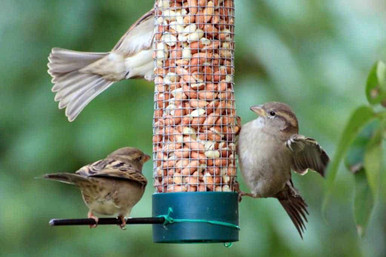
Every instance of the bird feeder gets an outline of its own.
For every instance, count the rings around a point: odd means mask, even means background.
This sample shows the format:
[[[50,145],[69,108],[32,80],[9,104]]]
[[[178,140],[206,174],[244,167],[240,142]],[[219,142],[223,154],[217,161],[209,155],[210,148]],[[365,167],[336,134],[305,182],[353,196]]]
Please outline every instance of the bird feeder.
[[[153,131],[153,173],[155,193],[153,195],[153,217],[165,217],[165,224],[153,224],[153,241],[159,243],[229,242],[238,241],[238,200],[236,174],[236,156],[235,137],[240,128],[237,124],[234,95],[234,0],[158,0],[155,4],[155,32],[154,45],[155,83]]]
[[[157,0],[155,4],[154,62],[155,84],[153,130],[153,173],[155,193],[153,195],[153,217],[143,218],[128,218],[126,224],[153,224],[153,241],[159,243],[233,242],[238,240],[239,229],[238,224],[238,185],[236,179],[236,153],[235,138],[241,127],[236,116],[234,94],[234,0]],[[97,225],[93,219],[51,219],[50,226]],[[98,225],[120,225],[122,221],[117,218],[99,218]]]

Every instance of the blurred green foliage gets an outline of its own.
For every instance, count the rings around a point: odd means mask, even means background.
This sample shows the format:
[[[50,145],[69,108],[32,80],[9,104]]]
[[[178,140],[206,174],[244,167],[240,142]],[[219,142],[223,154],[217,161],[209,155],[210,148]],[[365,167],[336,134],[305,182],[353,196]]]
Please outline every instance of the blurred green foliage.
[[[240,241],[229,250],[221,245],[161,245],[152,243],[150,226],[131,226],[125,232],[115,227],[102,227],[91,230],[85,227],[50,228],[47,223],[50,218],[84,217],[87,211],[77,190],[69,186],[35,179],[45,173],[59,171],[73,171],[85,164],[103,157],[114,149],[127,145],[139,147],[147,153],[151,152],[153,97],[153,84],[143,81],[123,81],[96,98],[72,124],[68,123],[63,113],[53,100],[50,79],[46,71],[47,56],[53,46],[86,51],[105,51],[111,48],[126,30],[136,19],[153,6],[154,1],[52,0],[2,0],[0,11],[0,229],[0,256],[164,256],[269,256],[386,256],[386,175],[383,171],[381,192],[368,226],[366,235],[362,240],[357,237],[353,209],[354,177],[345,171],[337,174],[331,200],[323,220],[321,212],[323,179],[313,172],[303,177],[294,174],[294,182],[308,203],[311,214],[303,242],[298,236],[289,218],[274,199],[245,199],[240,206]],[[366,103],[365,86],[368,71],[376,60],[386,60],[386,2],[382,0],[289,0],[283,1],[261,0],[236,0],[236,96],[238,111],[244,122],[255,117],[249,110],[250,105],[275,100],[286,102],[292,106],[300,121],[300,133],[316,138],[332,157],[335,153],[339,137],[353,109]],[[133,210],[132,216],[150,216],[152,187],[149,186],[144,198]],[[151,181],[152,165],[149,161],[145,167],[145,174]]]
[[[369,73],[366,85],[366,96],[368,101],[371,106],[364,105],[359,107],[354,111],[344,129],[341,133],[341,137],[337,146],[335,155],[328,168],[327,185],[327,193],[323,203],[323,211],[325,211],[329,200],[330,200],[335,178],[340,164],[344,157],[346,166],[355,176],[355,190],[354,213],[358,234],[364,236],[374,205],[374,201],[378,196],[380,190],[381,182],[380,178],[383,170],[384,152],[383,148],[386,137],[386,111],[376,111],[375,109],[379,104],[386,108],[386,65],[381,61],[377,61]]]

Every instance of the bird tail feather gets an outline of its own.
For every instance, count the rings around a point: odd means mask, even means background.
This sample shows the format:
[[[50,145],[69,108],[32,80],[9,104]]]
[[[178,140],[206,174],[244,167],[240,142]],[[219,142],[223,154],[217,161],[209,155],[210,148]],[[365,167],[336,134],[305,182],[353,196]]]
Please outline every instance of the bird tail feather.
[[[86,106],[91,101],[98,95],[111,86],[114,82],[105,79],[100,75],[83,71],[88,66],[100,60],[104,57],[108,55],[108,53],[101,53],[81,52],[57,48],[53,48],[49,56],[48,71],[52,78],[52,82],[54,85],[52,91],[56,93],[55,100],[59,102],[59,108],[61,109],[66,108],[66,115],[70,122],[74,120]]]
[[[306,228],[305,224],[307,220],[306,214],[307,216],[309,214],[307,210],[307,205],[304,199],[298,194],[296,190],[293,185],[291,180],[286,186],[287,187],[275,196],[279,201],[291,219],[297,230],[301,238],[303,239],[302,234]]]
[[[49,180],[53,180],[68,184],[77,185],[81,182],[87,182],[88,180],[87,178],[74,173],[55,173],[51,174],[46,174],[42,177]]]

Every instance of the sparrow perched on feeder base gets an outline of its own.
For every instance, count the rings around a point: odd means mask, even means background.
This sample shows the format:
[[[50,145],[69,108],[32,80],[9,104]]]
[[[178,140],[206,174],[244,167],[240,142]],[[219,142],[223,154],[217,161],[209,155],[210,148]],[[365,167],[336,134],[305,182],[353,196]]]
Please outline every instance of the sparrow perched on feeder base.
[[[85,166],[74,173],[56,173],[44,175],[44,178],[78,186],[80,188],[84,202],[89,207],[88,218],[94,219],[98,224],[98,217],[94,216],[94,213],[105,215],[117,215],[121,222],[120,228],[124,228],[126,224],[125,216],[129,215],[133,207],[142,197],[147,183],[147,179],[142,173],[143,164],[150,159],[150,156],[145,154],[138,149],[130,147],[125,147],[117,150],[108,155],[106,158]],[[96,227],[96,225],[92,225],[89,227]]]
[[[65,113],[70,122],[74,120],[86,106],[90,102],[98,95],[108,88],[115,82],[125,79],[138,78],[144,78],[149,81],[153,80],[154,69],[152,44],[154,36],[154,11],[153,8],[132,25],[110,52],[104,53],[96,53],[80,52],[58,48],[53,48],[49,56],[48,71],[52,78],[53,87],[52,91],[56,93],[55,97],[55,101],[59,101],[59,109],[67,108]]]
[[[252,111],[259,115],[258,118],[242,126],[238,143],[237,150],[241,172],[247,185],[250,189],[251,193],[240,192],[240,197],[247,196],[258,198],[272,197],[277,198],[290,217],[301,237],[304,231],[307,211],[307,205],[295,188],[291,179],[291,169],[303,175],[310,169],[316,171],[323,176],[329,160],[328,156],[315,140],[298,134],[298,122],[296,116],[288,105],[277,102],[270,102],[263,105],[255,106],[250,107]]]

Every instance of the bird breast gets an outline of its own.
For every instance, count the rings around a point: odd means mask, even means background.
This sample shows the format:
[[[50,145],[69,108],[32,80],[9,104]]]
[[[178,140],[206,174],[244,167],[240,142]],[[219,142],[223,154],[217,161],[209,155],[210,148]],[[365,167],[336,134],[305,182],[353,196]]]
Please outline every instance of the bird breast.
[[[242,174],[246,183],[253,194],[257,197],[269,197],[274,195],[283,189],[286,183],[290,178],[290,164],[291,158],[290,153],[281,140],[263,131],[263,125],[256,120],[244,125],[241,131],[238,144],[239,161]]]
[[[81,186],[82,194],[84,201],[91,211],[103,215],[121,215],[125,216],[129,215],[132,208],[141,198],[144,192],[144,188],[140,184],[126,180],[120,180],[100,178],[92,178],[88,185]]]

